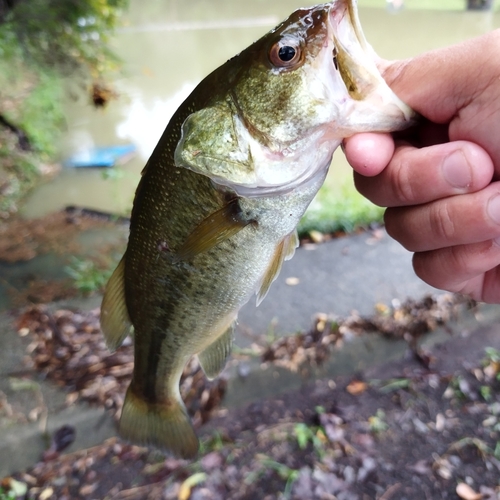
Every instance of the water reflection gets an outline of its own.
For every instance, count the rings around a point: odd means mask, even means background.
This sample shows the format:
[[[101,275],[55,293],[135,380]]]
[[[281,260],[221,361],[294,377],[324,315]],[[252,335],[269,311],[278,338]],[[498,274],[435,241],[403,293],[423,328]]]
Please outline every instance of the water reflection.
[[[113,145],[122,142],[134,142],[139,154],[123,167],[123,174],[106,180],[98,170],[65,170],[54,180],[37,189],[28,200],[22,214],[28,216],[39,216],[69,205],[80,205],[100,210],[127,213],[142,169],[174,110],[197,82],[219,65],[261,36],[292,11],[303,4],[303,0],[291,0],[234,2],[229,0],[183,2],[158,0],[146,2],[132,0],[126,23],[116,36],[116,50],[125,63],[122,77],[116,83],[120,99],[111,102],[105,110],[97,110],[88,105],[88,97],[66,104],[67,131],[60,146],[62,159],[85,147]],[[480,34],[500,26],[499,14],[488,12],[447,11],[423,11],[410,8],[410,0],[405,3],[405,8],[394,15],[386,10],[384,1],[380,0],[380,8],[360,8],[360,16],[367,38],[381,56],[388,58],[405,58],[433,48],[451,44]],[[331,176],[340,168],[347,168],[341,160],[333,165]]]
[[[404,1],[402,0],[386,0],[387,10],[391,11],[391,12],[400,10],[402,9],[404,5]]]
[[[187,82],[170,97],[165,99],[155,99],[151,106],[147,104],[142,93],[136,92],[132,95],[130,93],[131,100],[130,104],[124,109],[124,117],[123,121],[119,122],[116,127],[116,135],[118,138],[133,142],[137,144],[140,156],[143,160],[147,160],[157,143],[162,133],[166,123],[180,105],[187,97],[195,87],[195,83]]]

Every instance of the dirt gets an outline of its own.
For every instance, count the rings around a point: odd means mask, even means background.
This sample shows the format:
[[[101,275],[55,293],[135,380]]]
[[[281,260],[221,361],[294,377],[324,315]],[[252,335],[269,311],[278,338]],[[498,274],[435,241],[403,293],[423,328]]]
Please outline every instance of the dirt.
[[[12,217],[0,225],[0,261],[11,263],[31,260],[38,255],[51,252],[61,255],[73,254],[77,256],[82,248],[78,238],[82,232],[92,229],[114,227],[117,222],[106,215],[96,212],[69,207],[68,209],[52,213],[44,217],[32,219],[25,219],[18,217]]]
[[[302,389],[235,409],[212,408],[212,419],[199,428],[202,444],[199,458],[192,462],[166,458],[158,452],[130,445],[114,438],[95,448],[66,455],[59,453],[64,446],[64,439],[56,437],[44,460],[31,469],[14,476],[28,491],[18,498],[48,499],[273,499],[414,500],[445,498],[500,499],[500,328],[492,326],[469,334],[454,334],[449,341],[426,354],[424,362],[415,356],[352,376],[321,380],[305,385]],[[39,331],[47,331],[47,321],[32,310],[20,326],[23,335],[37,322]],[[46,366],[50,366],[55,355],[47,354],[47,343],[33,338],[33,358],[46,354]],[[422,319],[424,310],[430,311],[426,317],[436,317],[437,307],[427,301],[426,306],[400,307],[415,311],[415,317]],[[61,330],[77,323],[65,313],[54,313]],[[92,318],[88,316],[80,322],[80,330],[93,334]],[[280,359],[279,351],[286,351],[289,359],[293,358],[283,344],[275,344],[275,359]],[[386,312],[384,318],[397,317],[399,311]],[[5,478],[2,484],[8,490],[13,478]],[[194,402],[205,389],[200,384]],[[67,430],[60,433],[66,440],[71,433]],[[304,356],[305,364],[315,358]],[[260,352],[269,354],[270,345]],[[69,355],[58,351],[61,358]]]
[[[76,207],[70,207],[37,219],[25,219],[13,216],[0,224],[0,268],[6,272],[6,276],[0,276],[0,285],[5,291],[6,297],[3,301],[10,307],[21,307],[27,304],[42,304],[74,297],[82,292],[68,273],[65,278],[49,276],[53,269],[46,270],[47,264],[43,259],[48,257],[58,264],[59,269],[71,264],[73,260],[91,262],[96,269],[104,273],[116,265],[116,259],[122,254],[125,247],[128,219],[114,217],[104,213]],[[37,258],[41,257],[43,262],[29,266],[26,271],[22,264]],[[90,234],[92,245],[86,243]]]

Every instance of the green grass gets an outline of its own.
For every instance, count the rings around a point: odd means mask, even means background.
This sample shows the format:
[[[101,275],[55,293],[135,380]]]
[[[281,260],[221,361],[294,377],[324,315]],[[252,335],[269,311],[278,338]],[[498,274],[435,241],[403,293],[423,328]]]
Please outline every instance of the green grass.
[[[114,270],[114,266],[104,269],[99,266],[92,260],[78,257],[72,257],[69,265],[65,267],[65,271],[73,280],[74,287],[83,295],[88,295],[103,290],[111,275]]]
[[[363,197],[356,191],[352,178],[352,171],[340,150],[335,153],[330,171],[325,182],[303,217],[298,227],[299,235],[304,236],[313,231],[319,231],[326,234],[339,231],[350,232],[361,227],[366,227],[375,222],[382,222],[384,209],[376,206]]]

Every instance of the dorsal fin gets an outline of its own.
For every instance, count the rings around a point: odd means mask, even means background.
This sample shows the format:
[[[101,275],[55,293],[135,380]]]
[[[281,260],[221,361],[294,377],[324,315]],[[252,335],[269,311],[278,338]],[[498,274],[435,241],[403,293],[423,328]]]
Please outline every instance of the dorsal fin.
[[[295,229],[294,231],[285,237],[277,246],[273,257],[263,277],[260,288],[257,293],[257,306],[260,304],[268,292],[271,285],[275,280],[279,274],[284,260],[288,260],[292,257],[299,242],[297,232]]]
[[[218,244],[237,233],[253,221],[244,219],[239,206],[238,199],[234,199],[222,208],[211,214],[198,224],[177,251],[178,258],[185,260],[189,260],[201,253],[209,250]]]
[[[110,350],[115,350],[120,346],[127,335],[131,333],[132,327],[125,301],[124,279],[125,259],[124,255],[111,277],[106,287],[101,307],[100,321],[103,334],[107,345]]]
[[[231,353],[234,334],[234,321],[227,330],[210,345],[198,355],[198,359],[203,370],[208,379],[211,380],[218,376],[223,369],[227,360]]]

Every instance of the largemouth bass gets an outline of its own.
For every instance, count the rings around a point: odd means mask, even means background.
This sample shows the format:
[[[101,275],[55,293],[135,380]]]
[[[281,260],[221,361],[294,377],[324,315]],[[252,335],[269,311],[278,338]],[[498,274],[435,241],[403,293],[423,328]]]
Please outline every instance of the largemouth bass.
[[[294,12],[288,19],[205,78],[176,111],[145,167],[134,199],[127,250],[110,280],[102,303],[101,324],[109,348],[117,348],[132,328],[136,350],[133,377],[125,399],[119,426],[120,433],[134,443],[154,445],[186,459],[196,455],[199,443],[179,393],[179,378],[189,358],[196,354],[207,378],[217,377],[230,353],[234,326],[239,309],[256,293],[259,304],[278,274],[284,260],[291,258],[298,244],[296,225],[324,181],[335,149],[344,138],[361,131],[394,131],[408,126],[414,114],[388,87],[375,66],[375,55],[362,34],[355,1],[339,0]]]

